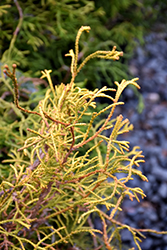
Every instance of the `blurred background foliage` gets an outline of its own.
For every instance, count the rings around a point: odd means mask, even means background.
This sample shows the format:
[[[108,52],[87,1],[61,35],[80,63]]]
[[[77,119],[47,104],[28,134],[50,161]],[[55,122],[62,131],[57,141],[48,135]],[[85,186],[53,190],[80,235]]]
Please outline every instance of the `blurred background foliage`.
[[[109,0],[105,1],[97,0],[63,0],[59,1],[55,0],[43,0],[39,1],[29,0],[24,1],[1,0],[0,14],[1,18],[0,24],[1,28],[0,37],[0,53],[2,63],[16,63],[21,71],[32,77],[40,76],[40,71],[46,68],[53,70],[52,76],[55,83],[68,82],[70,73],[69,66],[70,59],[63,56],[73,47],[77,30],[83,25],[89,25],[92,29],[89,35],[82,36],[81,41],[88,41],[81,43],[81,47],[80,60],[83,60],[88,51],[91,53],[97,50],[110,50],[114,44],[119,49],[124,51],[124,56],[121,62],[96,61],[92,68],[91,62],[86,66],[78,78],[78,81],[83,82],[88,78],[87,84],[90,88],[101,87],[105,77],[110,86],[114,80],[120,80],[127,77],[128,70],[127,65],[127,60],[131,57],[136,41],[143,42],[143,37],[157,19],[162,9],[167,8],[167,4],[165,0],[156,1],[154,0]],[[15,35],[14,41],[10,42]],[[19,27],[17,26],[20,21]],[[163,18],[161,13],[161,19]]]
[[[111,50],[114,44],[118,50],[123,50],[124,54],[123,58],[117,62],[101,60],[90,61],[83,69],[77,78],[79,86],[88,88],[89,89],[100,88],[104,85],[111,86],[115,80],[119,81],[123,78],[129,78],[128,64],[128,60],[132,57],[134,49],[138,42],[144,43],[144,35],[149,32],[157,20],[164,22],[167,8],[167,4],[166,0],[108,0],[104,1],[98,0],[37,0],[39,1],[31,0],[1,0],[0,5],[0,74],[0,134],[1,138],[0,147],[0,158],[5,159],[10,147],[16,145],[18,135],[24,137],[24,133],[19,131],[21,122],[24,120],[24,116],[17,111],[13,104],[13,88],[9,79],[6,79],[2,72],[5,63],[10,66],[15,62],[18,66],[17,75],[19,79],[20,97],[21,105],[27,108],[34,108],[39,99],[43,96],[47,83],[38,79],[41,75],[40,71],[44,69],[52,69],[52,76],[54,84],[58,84],[62,82],[67,83],[70,77],[70,58],[64,56],[74,45],[75,38],[78,30],[82,25],[88,25],[92,28],[89,34],[83,34],[80,41],[80,52],[79,57],[81,62],[90,53],[99,50]]]

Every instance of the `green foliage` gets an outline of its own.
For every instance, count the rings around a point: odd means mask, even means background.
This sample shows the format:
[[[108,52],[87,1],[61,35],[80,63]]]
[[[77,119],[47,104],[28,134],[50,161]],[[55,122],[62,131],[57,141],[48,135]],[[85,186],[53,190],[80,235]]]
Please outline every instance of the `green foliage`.
[[[119,81],[123,78],[127,78],[128,69],[126,66],[126,61],[130,56],[134,48],[136,39],[143,41],[143,36],[150,24],[152,19],[157,17],[157,12],[153,5],[149,5],[147,0],[140,1],[136,0],[123,0],[119,1],[115,0],[104,1],[98,0],[83,0],[79,1],[63,0],[59,1],[55,0],[45,0],[37,1],[31,0],[23,1],[1,0],[1,4],[0,13],[1,17],[0,26],[1,30],[0,37],[0,52],[2,57],[1,62],[10,65],[16,63],[20,69],[33,77],[40,75],[40,70],[47,67],[54,69],[52,75],[53,79],[59,83],[63,80],[63,82],[68,82],[70,74],[69,61],[64,55],[75,38],[75,31],[79,29],[82,25],[90,25],[93,30],[85,44],[84,36],[81,42],[81,51],[78,59],[84,61],[84,56],[88,53],[98,50],[111,50],[114,44],[120,49],[124,49],[125,53],[124,60],[113,64],[112,62],[103,60],[100,62],[96,62],[93,68],[89,62],[78,77],[78,81],[89,79],[86,87],[94,89],[97,81],[100,89],[103,85],[103,80],[107,78],[107,82],[110,87],[113,83],[113,79]]]
[[[21,135],[20,139],[21,147],[13,149],[10,153],[11,158],[4,161],[8,170],[8,175],[1,178],[0,191],[0,247],[8,249],[69,249],[89,250],[96,249],[122,249],[121,240],[121,232],[125,227],[132,233],[136,246],[140,249],[139,242],[145,230],[133,228],[120,222],[116,217],[121,208],[121,204],[125,196],[140,201],[145,195],[139,187],[132,188],[128,186],[128,182],[133,179],[133,175],[137,175],[144,181],[148,180],[137,168],[143,160],[142,152],[137,146],[130,150],[128,141],[119,141],[118,135],[126,133],[133,128],[127,119],[123,120],[121,113],[118,117],[113,118],[115,107],[124,104],[118,100],[122,92],[130,84],[139,88],[136,82],[137,78],[127,81],[115,82],[117,90],[105,87],[91,91],[85,88],[79,88],[75,82],[77,75],[89,60],[96,58],[118,60],[122,53],[117,51],[115,46],[111,51],[97,51],[89,55],[78,65],[79,48],[78,43],[82,32],[91,30],[89,26],[82,26],[77,35],[75,45],[75,53],[71,49],[66,56],[72,56],[71,69],[72,76],[70,83],[66,85],[62,83],[54,88],[50,75],[51,70],[42,71],[42,79],[47,78],[49,85],[44,98],[40,100],[38,105],[32,110],[22,107],[18,101],[18,82],[16,76],[16,65],[13,64],[12,72],[6,64],[4,72],[14,83],[14,101],[19,111],[27,115],[21,122],[27,129],[26,135]],[[107,98],[113,103],[98,111],[96,100],[99,96]],[[94,228],[93,217],[98,217],[101,221],[101,229]],[[97,123],[95,119],[105,114],[106,118]],[[106,94],[107,91],[115,92],[115,97]],[[104,212],[99,206],[104,206],[109,213]],[[125,177],[118,177],[118,173],[124,173]],[[93,143],[88,149],[89,142]],[[148,232],[155,232],[153,229]],[[8,165],[10,162],[10,170]]]

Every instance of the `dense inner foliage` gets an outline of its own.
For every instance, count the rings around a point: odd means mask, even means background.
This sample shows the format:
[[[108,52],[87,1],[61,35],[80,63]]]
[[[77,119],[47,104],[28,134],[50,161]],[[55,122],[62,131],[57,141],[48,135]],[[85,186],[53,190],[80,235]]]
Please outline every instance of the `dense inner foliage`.
[[[0,188],[0,215],[1,219],[0,234],[0,247],[8,249],[45,249],[96,249],[122,249],[121,238],[121,230],[126,228],[132,233],[136,246],[140,249],[138,235],[145,237],[141,232],[146,230],[133,228],[120,222],[117,217],[118,213],[121,209],[121,203],[126,195],[131,200],[135,199],[139,200],[145,196],[142,190],[138,187],[132,188],[128,186],[128,181],[133,180],[133,175],[137,175],[144,181],[148,180],[137,168],[143,160],[142,152],[137,146],[130,150],[128,141],[120,141],[117,137],[121,134],[126,133],[133,128],[127,119],[123,120],[121,113],[117,118],[112,119],[116,106],[124,104],[118,100],[122,92],[130,83],[138,88],[140,87],[136,82],[138,78],[129,81],[123,80],[119,83],[115,82],[117,90],[105,87],[91,91],[85,88],[77,87],[75,83],[76,76],[89,60],[95,57],[106,59],[118,60],[124,53],[116,51],[115,45],[111,51],[97,51],[87,56],[83,62],[78,65],[79,45],[79,40],[83,31],[89,32],[90,26],[82,26],[78,32],[75,44],[75,52],[71,49],[66,56],[71,56],[71,82],[65,86],[62,82],[59,86],[54,87],[50,76],[51,70],[42,71],[42,79],[47,78],[49,85],[44,98],[40,100],[36,108],[32,110],[20,106],[18,84],[16,76],[16,64],[13,64],[12,72],[6,64],[4,72],[14,83],[14,98],[15,104],[19,111],[28,115],[20,124],[20,134],[23,135],[23,128],[27,128],[24,144],[18,150],[14,147],[10,154],[11,159],[3,161],[10,164],[4,165],[3,169],[7,175],[2,176]],[[96,100],[99,96],[110,99],[113,103],[98,111],[96,107]],[[96,216],[101,220],[101,229],[96,229],[93,223]],[[95,122],[96,118],[107,112],[106,117],[99,122]],[[115,91],[115,97],[106,94],[106,91]],[[17,144],[24,143],[21,135],[17,140]],[[109,137],[105,135],[106,130],[111,132]],[[124,177],[119,177],[119,173],[124,173]],[[89,145],[89,149],[85,150],[85,145]],[[148,229],[149,233],[156,231]],[[87,121],[83,117],[88,117]],[[88,142],[93,142],[92,146]]]

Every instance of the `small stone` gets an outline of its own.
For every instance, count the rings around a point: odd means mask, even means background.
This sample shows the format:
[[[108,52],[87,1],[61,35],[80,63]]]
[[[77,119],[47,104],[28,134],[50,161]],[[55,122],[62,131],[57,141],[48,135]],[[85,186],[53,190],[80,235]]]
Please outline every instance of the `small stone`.
[[[142,188],[145,194],[148,194],[146,195],[150,197],[152,193],[150,180],[149,179],[147,175],[148,181],[149,182],[143,182],[142,184]]]
[[[149,249],[150,250],[153,244],[153,240],[151,238],[147,238],[145,239],[144,239],[141,245],[142,249],[146,249],[145,250]]]
[[[146,136],[147,140],[151,141],[154,140],[154,132],[152,130],[148,130],[147,132],[146,130]]]
[[[167,235],[164,235],[163,237],[163,241],[167,243]]]
[[[162,183],[159,188],[158,192],[160,196],[164,199],[167,198],[167,183]]]
[[[137,55],[139,64],[143,64],[144,63],[146,59],[145,55],[145,51],[140,47],[139,46],[136,50]]]
[[[163,183],[163,181],[167,182],[167,170],[162,168],[163,167],[161,167],[157,165],[153,165],[152,168],[152,174],[154,174],[157,180],[162,181]]]
[[[158,103],[160,101],[160,97],[158,93],[157,93],[151,92],[153,93],[149,93],[147,96],[147,100],[152,103]]]
[[[137,211],[139,214],[143,214],[145,212],[145,208],[143,207],[138,207]]]
[[[159,215],[162,220],[163,218],[164,223],[166,219],[166,223],[167,221],[167,211],[163,205],[163,204],[162,202],[162,206],[161,206]]]
[[[159,195],[155,194],[151,196],[150,199],[151,202],[156,204],[159,203],[160,197],[159,199]]]
[[[128,98],[128,101],[134,97],[134,90],[132,88],[128,87],[129,88],[125,89],[124,95]]]
[[[121,235],[122,241],[127,242],[128,241],[132,241],[133,237],[131,233],[128,229],[125,229],[124,231],[123,229]]]
[[[99,217],[96,217],[94,221],[94,225],[95,229],[102,230],[102,225],[101,221]]]
[[[158,216],[154,211],[150,211],[152,212],[148,215],[150,220],[154,222],[158,221]]]
[[[130,65],[129,68],[130,73],[135,76],[138,75],[138,68],[134,65]]]

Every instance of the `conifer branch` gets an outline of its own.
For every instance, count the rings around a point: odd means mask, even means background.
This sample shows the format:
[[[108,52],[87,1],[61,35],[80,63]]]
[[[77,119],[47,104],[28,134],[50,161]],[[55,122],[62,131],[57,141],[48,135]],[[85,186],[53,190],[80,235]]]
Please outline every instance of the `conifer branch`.
[[[112,250],[115,238],[121,248],[121,230],[126,228],[130,231],[134,240],[136,247],[140,250],[140,237],[144,237],[143,232],[161,233],[166,234],[167,232],[159,232],[149,229],[136,229],[117,220],[116,214],[122,210],[121,205],[125,195],[131,200],[135,199],[139,202],[145,195],[142,189],[138,187],[129,187],[128,181],[133,179],[133,175],[137,175],[144,181],[148,181],[138,168],[143,159],[142,151],[137,147],[130,149],[128,141],[120,140],[118,136],[128,132],[133,128],[128,119],[124,119],[121,114],[113,119],[113,115],[116,107],[124,104],[118,100],[124,89],[130,84],[138,88],[137,77],[129,81],[123,80],[119,83],[115,82],[117,87],[114,98],[105,92],[114,90],[106,87],[92,91],[75,87],[75,79],[78,73],[89,60],[96,57],[106,59],[118,60],[122,53],[117,51],[115,46],[111,51],[97,51],[91,54],[78,66],[79,42],[82,32],[91,30],[89,26],[82,26],[77,35],[75,45],[75,54],[72,49],[67,56],[71,56],[71,81],[66,87],[63,83],[54,87],[49,70],[42,71],[42,78],[47,77],[50,89],[46,93],[44,99],[40,101],[37,107],[38,112],[25,109],[19,106],[19,93],[16,75],[16,65],[14,64],[11,72],[6,64],[4,72],[14,83],[14,99],[16,107],[25,113],[39,115],[40,119],[35,116],[25,118],[25,125],[28,132],[26,136],[22,135],[21,143],[25,142],[20,149],[11,151],[11,158],[4,163],[10,162],[10,172],[2,181],[0,185],[0,210],[1,216],[0,237],[5,245],[0,244],[0,248],[5,246],[6,248],[15,246],[24,250],[28,247],[41,250],[45,249],[59,250],[60,245],[68,249],[84,249],[85,245],[78,241],[78,235],[93,241],[90,247],[96,250],[105,249]],[[96,100],[100,97],[108,98],[111,104],[98,111]],[[94,213],[102,222],[101,230],[94,229],[93,218]],[[98,205],[103,205],[109,213],[100,210]],[[123,177],[118,177],[117,173],[125,173]],[[110,135],[105,134],[106,130]]]
[[[19,97],[18,86],[16,75],[16,66],[17,68],[16,64],[13,64],[12,67],[13,70],[12,73],[7,65],[3,66],[5,67],[5,70],[2,71],[10,78],[11,78],[12,81],[14,85],[14,90],[15,94],[14,97],[14,101],[17,107],[17,108],[26,113],[33,114],[37,114],[35,115],[41,116],[40,113],[39,113],[35,111],[31,111],[23,108],[19,105],[19,100],[18,102]]]

